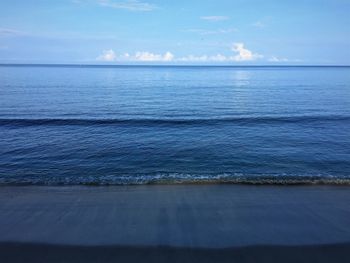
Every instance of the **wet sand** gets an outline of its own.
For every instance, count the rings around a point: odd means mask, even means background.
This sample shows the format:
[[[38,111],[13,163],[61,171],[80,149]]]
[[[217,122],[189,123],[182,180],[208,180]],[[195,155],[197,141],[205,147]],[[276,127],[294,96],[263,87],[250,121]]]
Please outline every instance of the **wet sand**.
[[[101,187],[0,187],[0,262],[180,262],[350,262],[350,186],[257,186],[235,185],[156,185],[151,186]]]

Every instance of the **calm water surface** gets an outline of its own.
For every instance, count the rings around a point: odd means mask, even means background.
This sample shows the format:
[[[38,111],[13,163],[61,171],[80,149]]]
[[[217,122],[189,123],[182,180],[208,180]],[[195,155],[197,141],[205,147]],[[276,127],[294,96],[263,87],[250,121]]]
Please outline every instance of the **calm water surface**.
[[[341,183],[350,181],[350,67],[138,67],[0,66],[0,184],[117,184],[195,182],[252,182],[257,183],[334,182]]]

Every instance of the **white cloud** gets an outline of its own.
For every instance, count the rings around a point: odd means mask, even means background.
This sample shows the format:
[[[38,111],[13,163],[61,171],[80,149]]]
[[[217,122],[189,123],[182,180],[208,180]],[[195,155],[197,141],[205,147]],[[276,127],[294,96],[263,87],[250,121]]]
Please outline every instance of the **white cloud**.
[[[151,11],[157,8],[157,6],[156,5],[145,2],[142,2],[138,0],[130,0],[120,1],[102,0],[98,0],[98,3],[102,6],[114,8],[119,9],[123,9],[131,11]]]
[[[101,55],[96,58],[97,61],[112,62],[117,60],[117,56],[113,50],[111,49],[109,50],[105,50]]]
[[[153,62],[157,61],[160,62],[166,62],[173,61],[174,57],[174,56],[172,53],[168,52],[167,51],[164,55],[151,53],[152,52],[136,52],[135,56],[131,57],[132,60],[146,62]]]
[[[212,61],[221,62],[223,62],[228,60],[227,57],[221,54],[218,54],[210,57]]]
[[[101,55],[97,57],[97,61],[114,62],[116,61],[121,62],[187,62],[227,62],[236,62],[253,61],[262,58],[263,56],[253,52],[244,47],[244,43],[234,43],[232,49],[236,54],[231,55],[227,56],[219,53],[215,55],[190,55],[178,58],[173,54],[169,51],[163,54],[159,53],[154,53],[146,51],[138,52],[132,55],[128,53],[123,54],[118,56],[116,54],[112,49],[103,51]],[[270,58],[276,62],[277,58],[275,57]]]
[[[229,17],[225,16],[201,16],[203,17],[199,17],[203,20],[205,20],[215,22],[227,20],[229,20]]]
[[[263,57],[263,56],[256,53],[254,53],[246,48],[245,48],[243,43],[234,43],[232,48],[232,52],[233,51],[237,53],[237,55],[233,57],[234,62],[235,61],[251,61],[256,60]]]
[[[184,62],[235,62],[252,61],[263,58],[263,56],[259,54],[253,52],[245,48],[243,43],[234,43],[232,49],[233,52],[237,53],[236,55],[232,56],[227,56],[220,54],[215,55],[211,56],[205,55],[197,56],[191,55],[187,56],[177,59],[177,61]]]
[[[170,62],[174,60],[174,56],[171,52],[167,52],[163,54],[157,54],[145,51],[141,52],[137,52],[133,55],[128,54],[130,53],[125,53],[121,55],[117,56],[117,54],[111,49],[109,50],[105,50],[101,55],[96,58],[97,61],[112,62],[120,61],[121,62]]]
[[[167,51],[163,57],[164,61],[172,61],[174,59],[174,55],[172,53],[168,52]]]

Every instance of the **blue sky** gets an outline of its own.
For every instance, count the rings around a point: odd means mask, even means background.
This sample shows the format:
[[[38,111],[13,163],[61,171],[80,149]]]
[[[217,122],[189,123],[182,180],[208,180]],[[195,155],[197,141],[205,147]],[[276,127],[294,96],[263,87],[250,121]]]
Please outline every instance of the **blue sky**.
[[[327,64],[350,65],[350,0],[238,0],[179,0],[175,1],[159,0],[0,0],[0,63],[68,63],[91,64],[226,64],[234,65],[259,64]]]

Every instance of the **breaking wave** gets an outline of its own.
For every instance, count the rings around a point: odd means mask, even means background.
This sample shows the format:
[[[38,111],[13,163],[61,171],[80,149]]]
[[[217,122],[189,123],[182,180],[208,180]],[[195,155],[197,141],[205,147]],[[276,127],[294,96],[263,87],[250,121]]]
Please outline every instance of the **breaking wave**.
[[[46,185],[57,186],[61,185],[65,186],[74,185],[104,186],[121,185],[155,185],[198,184],[235,184],[258,185],[343,185],[350,185],[350,176],[312,175],[251,175],[233,174],[201,175],[177,173],[171,173],[167,174],[143,175],[128,175],[93,176],[68,176],[70,177],[59,176],[55,177],[51,176],[36,176],[14,177],[0,176],[0,185]]]

